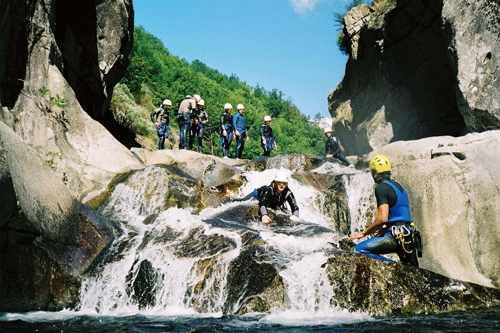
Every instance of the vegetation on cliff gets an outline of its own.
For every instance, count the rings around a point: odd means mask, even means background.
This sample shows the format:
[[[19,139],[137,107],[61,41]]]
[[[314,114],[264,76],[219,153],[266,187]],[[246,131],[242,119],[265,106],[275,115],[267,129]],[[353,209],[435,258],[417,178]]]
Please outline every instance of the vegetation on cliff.
[[[205,100],[206,110],[209,116],[208,129],[204,135],[203,152],[220,156],[219,137],[220,117],[225,103],[232,103],[234,115],[237,105],[241,103],[245,106],[244,116],[247,122],[249,137],[243,153],[243,158],[252,159],[262,156],[262,149],[260,143],[260,130],[265,114],[273,117],[271,125],[279,148],[278,153],[309,153],[322,155],[324,150],[324,141],[322,129],[310,122],[284,93],[276,89],[267,90],[259,86],[252,88],[234,74],[228,76],[208,67],[200,59],[190,63],[171,54],[161,41],[141,27],[135,27],[134,32],[134,44],[131,54],[131,61],[124,78],[115,88],[111,108],[114,116],[118,123],[135,133],[138,143],[147,148],[155,148],[157,139],[155,129],[149,118],[149,113],[165,99],[172,100],[170,128],[173,136],[177,136],[178,128],[175,116],[180,102],[188,95],[199,94]]]

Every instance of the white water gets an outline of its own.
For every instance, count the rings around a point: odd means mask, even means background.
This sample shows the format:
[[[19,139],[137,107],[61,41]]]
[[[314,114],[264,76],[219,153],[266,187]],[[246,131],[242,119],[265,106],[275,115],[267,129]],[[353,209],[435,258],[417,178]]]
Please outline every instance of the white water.
[[[97,275],[84,280],[82,288],[80,313],[119,316],[141,313],[159,315],[198,315],[192,306],[194,299],[190,292],[204,275],[196,270],[196,263],[201,259],[214,258],[215,274],[210,275],[204,282],[205,287],[197,297],[203,301],[210,316],[220,316],[226,296],[225,288],[228,265],[241,252],[242,240],[238,233],[209,225],[202,221],[242,203],[234,202],[215,208],[208,208],[195,215],[191,210],[172,208],[161,212],[162,202],[166,189],[160,179],[165,176],[163,168],[151,167],[132,176],[126,184],[117,185],[109,201],[102,213],[108,217],[123,222],[123,233],[115,246],[122,246],[118,256],[103,266]],[[308,321],[324,321],[347,322],[367,319],[366,315],[348,313],[330,306],[333,290],[321,265],[327,261],[325,250],[332,249],[329,243],[347,235],[339,235],[334,232],[331,221],[321,213],[324,194],[291,178],[289,184],[297,200],[302,220],[332,230],[307,237],[277,232],[268,225],[262,224],[256,219],[248,224],[283,260],[280,275],[283,279],[288,300],[283,309],[273,311],[265,320],[272,322]],[[352,231],[363,226],[367,222],[362,219],[369,207],[373,181],[363,172],[333,164],[327,164],[314,172],[326,172],[345,173]],[[179,258],[172,251],[172,247],[179,243],[178,239],[185,239],[190,231],[201,227],[205,235],[219,235],[232,239],[237,247],[221,255],[198,258]],[[146,258],[156,270],[155,296],[156,303],[153,307],[140,309],[127,290],[127,276],[131,272],[138,272],[137,266]],[[233,197],[243,197],[254,189],[271,182],[277,170],[273,169],[260,172],[245,172],[248,182]],[[164,242],[151,241],[150,235],[162,236],[168,230],[178,233],[178,237]],[[142,223],[150,214],[159,214],[150,224]],[[152,176],[158,178],[158,182],[151,182]]]

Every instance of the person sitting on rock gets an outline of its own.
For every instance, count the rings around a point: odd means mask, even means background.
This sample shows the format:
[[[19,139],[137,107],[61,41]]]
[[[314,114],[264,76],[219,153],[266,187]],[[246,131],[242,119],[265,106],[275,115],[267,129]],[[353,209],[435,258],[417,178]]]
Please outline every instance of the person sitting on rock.
[[[398,183],[390,179],[391,171],[391,164],[388,158],[382,155],[377,155],[370,160],[369,166],[374,180],[377,184],[375,191],[376,201],[377,199],[378,212],[374,222],[363,231],[355,233],[349,237],[349,242],[370,235],[376,236],[361,242],[354,247],[356,252],[373,258],[385,261],[391,261],[390,259],[380,256],[380,254],[396,253],[402,263],[413,266],[418,267],[417,251],[421,256],[421,244],[420,233],[416,232],[414,225],[411,219],[408,196],[404,188]]]
[[[160,107],[154,110],[150,115],[151,121],[155,124],[157,132],[159,138],[158,149],[161,150],[164,148],[165,139],[169,137],[169,121],[170,119],[169,110],[172,104],[169,99],[165,99]]]
[[[335,158],[339,161],[346,166],[350,166],[351,164],[345,157],[345,150],[342,146],[339,139],[332,134],[332,129],[329,127],[324,130],[326,138],[325,147],[325,158]]]
[[[270,154],[273,149],[278,150],[277,145],[274,136],[273,131],[270,125],[271,121],[271,117],[267,114],[264,118],[264,123],[260,128],[261,141],[261,145],[264,151],[264,155],[262,156],[270,156]]]
[[[271,184],[254,190],[254,194],[259,202],[259,215],[263,223],[269,223],[271,220],[268,215],[267,209],[279,209],[284,211],[288,211],[285,204],[288,202],[292,214],[291,219],[293,221],[299,221],[299,208],[296,203],[296,200],[292,192],[288,187],[288,174],[283,171],[279,171],[276,175]]]

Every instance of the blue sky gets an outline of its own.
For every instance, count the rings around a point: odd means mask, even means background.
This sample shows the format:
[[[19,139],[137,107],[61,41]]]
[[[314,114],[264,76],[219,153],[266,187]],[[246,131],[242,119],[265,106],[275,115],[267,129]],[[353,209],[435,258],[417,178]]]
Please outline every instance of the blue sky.
[[[337,31],[334,22],[334,13],[343,11],[345,0],[221,0],[215,1],[181,0],[137,0],[133,2],[135,13],[135,26],[141,26],[161,40],[171,53],[190,62],[197,59],[214,69],[229,76],[233,74],[254,88],[257,84],[267,90],[275,88],[282,91],[306,115],[313,117],[319,112],[323,116],[329,116],[327,105],[328,94],[335,89],[344,74],[347,57],[341,53],[336,45]]]

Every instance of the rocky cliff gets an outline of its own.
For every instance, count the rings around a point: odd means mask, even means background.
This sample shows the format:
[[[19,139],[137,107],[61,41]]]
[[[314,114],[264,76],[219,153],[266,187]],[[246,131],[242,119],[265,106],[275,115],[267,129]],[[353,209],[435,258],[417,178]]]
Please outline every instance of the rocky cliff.
[[[344,32],[348,42],[349,57],[344,78],[337,88],[328,98],[335,133],[342,139],[350,154],[362,155],[396,140],[413,140],[433,136],[447,135],[458,136],[463,132],[496,129],[500,127],[500,110],[498,102],[500,96],[499,73],[500,58],[499,53],[500,33],[498,22],[500,7],[497,1],[461,0],[428,1],[422,0],[381,0],[354,8],[345,17]]]
[[[111,244],[114,237],[113,227],[105,218],[81,202],[87,197],[100,193],[117,174],[142,167],[133,154],[122,145],[97,121],[105,118],[114,85],[123,77],[132,45],[133,17],[132,1],[128,0],[101,0],[88,2],[48,1],[31,0],[23,1],[6,0],[0,3],[0,150],[2,192],[0,202],[2,251],[0,270],[0,297],[3,310],[22,311],[41,309],[57,309],[70,305],[78,293],[78,276],[86,271],[98,255]]]

